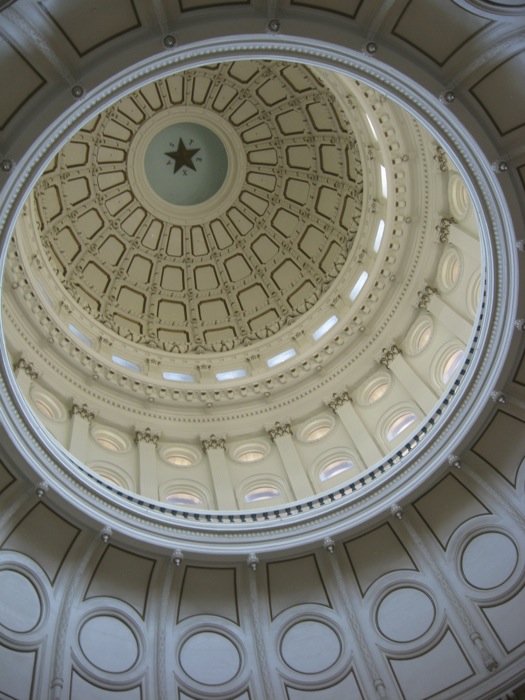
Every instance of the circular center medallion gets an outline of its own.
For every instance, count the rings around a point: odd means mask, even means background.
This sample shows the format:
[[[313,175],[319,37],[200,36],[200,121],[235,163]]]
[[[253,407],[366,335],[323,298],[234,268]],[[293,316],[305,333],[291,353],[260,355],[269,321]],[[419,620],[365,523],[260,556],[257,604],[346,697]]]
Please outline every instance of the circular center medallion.
[[[147,179],[150,186],[157,195],[170,204],[180,206],[191,206],[203,203],[217,193],[225,181],[228,170],[228,158],[226,150],[220,138],[212,131],[201,124],[190,122],[172,124],[164,128],[154,136],[145,151],[144,164]]]

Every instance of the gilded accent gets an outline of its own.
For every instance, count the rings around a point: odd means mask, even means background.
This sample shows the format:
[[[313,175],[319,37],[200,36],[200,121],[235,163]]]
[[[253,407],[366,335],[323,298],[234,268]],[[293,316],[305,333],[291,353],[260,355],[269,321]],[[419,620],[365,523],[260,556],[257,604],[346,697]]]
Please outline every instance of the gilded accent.
[[[32,380],[35,380],[39,377],[38,372],[36,372],[32,363],[27,361],[23,358],[20,358],[14,365],[14,370],[21,370],[25,372]]]
[[[388,368],[393,360],[397,355],[402,355],[402,351],[395,344],[391,344],[390,348],[383,348],[383,354],[380,360],[381,364]]]
[[[94,412],[90,411],[85,403],[81,405],[74,403],[70,412],[71,417],[78,415],[82,418],[91,422],[95,416]]]
[[[430,301],[431,297],[435,294],[439,295],[438,289],[431,286],[427,284],[423,291],[418,292],[419,301],[418,302],[418,307],[426,310]]]
[[[337,409],[347,403],[351,403],[352,400],[348,392],[346,390],[338,394],[334,393],[332,400],[328,404],[328,405],[334,413],[337,413]]]
[[[275,442],[278,437],[282,437],[286,435],[290,435],[293,436],[293,432],[289,423],[282,423],[276,422],[273,428],[268,429],[268,433],[271,440]]]
[[[159,438],[160,438],[159,434],[153,433],[150,428],[147,428],[143,431],[137,430],[135,433],[135,442],[137,445],[140,441],[157,446]]]
[[[209,437],[202,440],[202,444],[204,452],[208,452],[211,449],[220,449],[225,450],[225,438],[216,436],[217,435],[213,434]]]
[[[455,217],[443,217],[440,222],[435,228],[439,235],[439,239],[442,244],[448,242],[449,235],[450,231],[450,225],[456,223]]]

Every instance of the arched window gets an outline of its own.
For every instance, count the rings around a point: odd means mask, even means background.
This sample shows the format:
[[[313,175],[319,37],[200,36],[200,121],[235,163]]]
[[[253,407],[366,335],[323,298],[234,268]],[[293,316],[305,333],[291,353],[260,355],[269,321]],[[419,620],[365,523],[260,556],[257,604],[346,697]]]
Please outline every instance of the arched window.
[[[396,417],[389,425],[386,432],[386,437],[389,442],[393,441],[397,437],[411,425],[416,421],[416,416],[413,412],[406,411]]]
[[[346,459],[340,459],[331,461],[323,467],[319,473],[319,477],[320,481],[325,481],[330,479],[341,474],[346,471],[354,467],[353,461]]]
[[[258,486],[252,489],[245,494],[245,502],[250,503],[276,498],[281,496],[281,491],[277,488],[273,486],[268,485],[266,486]]]

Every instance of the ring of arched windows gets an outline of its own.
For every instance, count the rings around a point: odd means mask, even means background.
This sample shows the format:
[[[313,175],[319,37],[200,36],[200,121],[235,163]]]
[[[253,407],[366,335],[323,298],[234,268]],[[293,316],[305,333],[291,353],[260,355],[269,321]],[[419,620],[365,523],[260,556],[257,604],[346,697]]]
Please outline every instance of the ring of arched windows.
[[[376,431],[376,436],[379,442],[385,447],[387,451],[392,449],[401,442],[408,438],[422,419],[420,412],[416,406],[410,402],[405,402],[392,408],[384,414],[378,423]]]
[[[477,271],[472,274],[467,286],[466,299],[466,309],[469,316],[472,320],[476,318],[478,311],[480,300],[481,278],[481,273]]]
[[[250,440],[231,446],[228,451],[231,458],[235,462],[248,465],[261,462],[268,456],[271,450],[271,445],[268,440],[260,439]]]
[[[369,406],[374,405],[386,397],[390,390],[392,385],[392,378],[390,373],[385,370],[383,370],[376,373],[359,387],[353,394],[355,401],[362,406]]]
[[[211,500],[209,492],[205,489],[201,483],[190,480],[173,479],[165,482],[159,485],[159,499],[160,501],[177,510],[189,508],[211,508]]]
[[[311,444],[325,439],[332,431],[335,425],[335,421],[332,415],[326,414],[312,419],[296,429],[296,436],[299,441]]]
[[[433,318],[428,313],[423,312],[417,319],[409,330],[407,334],[403,345],[403,349],[406,354],[410,356],[418,355],[428,348],[433,338],[435,327]]]
[[[361,464],[355,452],[346,448],[337,448],[326,452],[315,460],[311,468],[311,475],[314,481],[323,488],[328,488],[336,484],[348,481],[362,470]]]
[[[123,453],[129,451],[131,448],[131,440],[118,431],[95,424],[91,426],[90,433],[91,438],[103,449],[108,452],[117,453]]]
[[[256,477],[252,477],[241,482],[236,489],[237,491],[239,506],[253,507],[257,508],[286,503],[292,501],[291,495],[285,482],[274,475],[262,475],[260,474]]]
[[[438,278],[438,286],[444,293],[452,291],[458,284],[461,278],[463,271],[463,263],[461,255],[456,247],[448,245],[439,263],[437,276]]]
[[[33,386],[30,390],[30,399],[37,411],[37,412],[42,418],[51,420],[57,422],[62,422],[66,420],[68,415],[65,406],[49,392],[38,386]]]
[[[159,454],[162,460],[171,466],[182,468],[194,466],[201,460],[202,454],[199,450],[191,446],[185,445],[170,445],[159,448]]]
[[[458,173],[454,172],[451,173],[448,185],[448,192],[450,209],[453,216],[457,221],[461,221],[467,217],[471,209],[471,200],[467,189],[462,179]]]
[[[88,462],[87,461],[86,466],[98,475],[97,476],[112,486],[117,487],[132,492],[136,491],[136,487],[132,478],[124,469],[114,464],[98,461]]]
[[[440,392],[449,385],[459,370],[463,362],[465,349],[463,345],[462,346],[458,340],[448,342],[442,346],[436,354],[430,368],[430,379],[435,388]]]

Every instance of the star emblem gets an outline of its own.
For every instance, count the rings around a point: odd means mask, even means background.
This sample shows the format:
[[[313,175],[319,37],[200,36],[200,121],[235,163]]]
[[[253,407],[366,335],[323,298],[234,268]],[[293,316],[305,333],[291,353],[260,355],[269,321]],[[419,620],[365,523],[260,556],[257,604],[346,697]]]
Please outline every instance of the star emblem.
[[[173,174],[177,173],[182,168],[189,168],[195,171],[197,170],[193,162],[193,158],[200,150],[199,148],[193,149],[186,147],[181,137],[179,140],[177,150],[167,152],[164,154],[174,161],[174,167]]]

